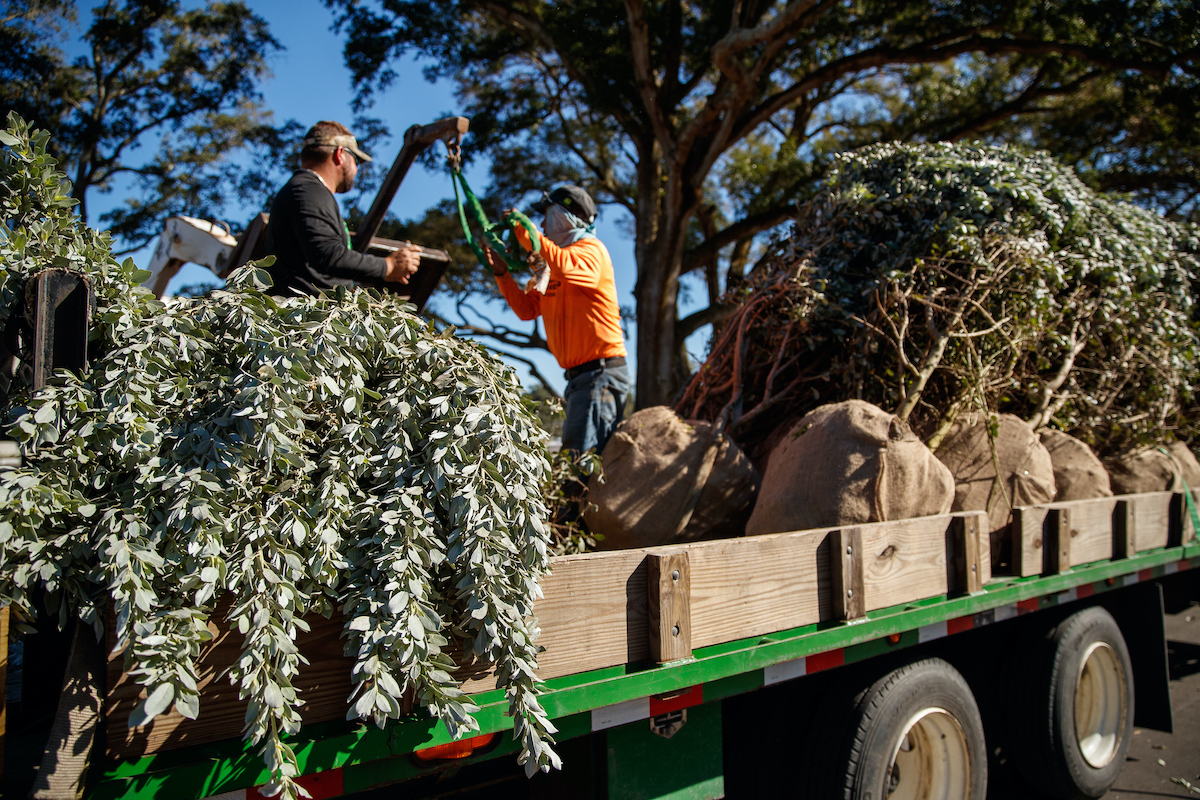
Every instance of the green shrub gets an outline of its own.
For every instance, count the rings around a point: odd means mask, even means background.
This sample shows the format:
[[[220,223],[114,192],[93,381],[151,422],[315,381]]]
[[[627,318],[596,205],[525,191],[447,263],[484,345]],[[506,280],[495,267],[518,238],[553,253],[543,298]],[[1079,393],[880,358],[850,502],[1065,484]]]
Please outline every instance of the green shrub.
[[[974,144],[882,144],[840,156],[816,197],[802,208],[793,231],[738,300],[742,305],[677,408],[685,415],[713,419],[725,413],[735,436],[752,451],[766,446],[773,425],[824,404],[857,397],[897,412],[934,446],[954,418],[966,408],[1019,414],[1037,427],[1052,424],[1089,442],[1104,456],[1165,436],[1192,437],[1198,428],[1194,392],[1200,341],[1192,313],[1200,243],[1194,229],[1175,225],[1146,210],[1087,188],[1073,172],[1043,153]]]
[[[550,724],[538,702],[533,602],[549,563],[546,506],[538,491],[549,469],[537,422],[513,373],[481,347],[432,330],[397,299],[359,290],[328,298],[280,299],[261,293],[267,273],[251,264],[206,298],[162,304],[137,285],[146,274],[112,259],[107,238],[87,228],[71,213],[66,184],[45,152],[46,136],[10,116],[0,178],[4,227],[0,235],[0,324],[21,319],[26,282],[46,266],[70,269],[90,281],[99,302],[91,333],[92,362],[82,376],[60,373],[52,385],[33,394],[19,371],[8,391],[9,435],[21,442],[26,466],[0,473],[0,601],[28,608],[31,593],[43,589],[61,621],[74,612],[101,632],[101,606],[112,604],[128,671],[149,693],[129,721],[139,725],[174,706],[187,718],[198,715],[196,663],[218,598],[233,596],[225,623],[246,637],[230,678],[249,703],[245,736],[258,744],[284,795],[295,796],[296,758],[283,738],[301,726],[293,680],[303,660],[294,643],[308,613],[344,612],[355,687],[349,715],[382,724],[398,715],[406,688],[457,736],[477,728],[469,701],[456,686],[448,647],[493,664],[509,699],[527,773],[557,765]]]

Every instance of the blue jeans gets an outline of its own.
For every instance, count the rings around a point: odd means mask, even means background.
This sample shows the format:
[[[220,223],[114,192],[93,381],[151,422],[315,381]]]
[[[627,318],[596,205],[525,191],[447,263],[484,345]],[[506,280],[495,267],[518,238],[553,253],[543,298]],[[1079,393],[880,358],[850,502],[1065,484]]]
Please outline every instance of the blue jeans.
[[[593,370],[579,375],[569,381],[565,393],[565,418],[563,426],[562,448],[582,452],[594,448],[598,453],[602,450],[622,418],[630,387],[630,377],[625,365]]]

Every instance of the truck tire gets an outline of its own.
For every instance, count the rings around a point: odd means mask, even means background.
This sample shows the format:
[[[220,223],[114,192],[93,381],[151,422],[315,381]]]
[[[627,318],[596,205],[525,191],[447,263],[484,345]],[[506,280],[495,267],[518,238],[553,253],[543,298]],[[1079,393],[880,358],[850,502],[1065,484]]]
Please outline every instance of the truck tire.
[[[1008,686],[1009,738],[1014,762],[1027,782],[1049,796],[1069,800],[1101,797],[1110,789],[1121,772],[1132,737],[1134,701],[1133,673],[1127,647],[1115,619],[1101,607],[1090,607],[1069,616],[1048,633],[1033,657],[1019,657]]]
[[[965,680],[949,663],[933,657],[911,663],[890,672],[857,697],[850,723],[853,731],[841,792],[837,795],[849,800],[984,800],[987,784],[987,747],[977,704]]]

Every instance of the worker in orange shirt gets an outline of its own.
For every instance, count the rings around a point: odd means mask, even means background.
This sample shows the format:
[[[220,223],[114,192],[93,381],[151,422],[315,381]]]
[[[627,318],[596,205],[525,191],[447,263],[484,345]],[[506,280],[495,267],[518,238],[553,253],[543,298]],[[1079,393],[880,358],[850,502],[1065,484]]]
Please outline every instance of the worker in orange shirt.
[[[532,206],[534,211],[544,213],[539,254],[544,262],[524,288],[519,287],[500,256],[488,249],[486,255],[503,297],[522,321],[543,317],[548,346],[567,376],[562,448],[575,451],[602,450],[621,419],[630,387],[612,261],[606,248],[593,233],[597,209],[591,197],[579,186],[567,185],[556,188]],[[527,250],[531,248],[530,234],[521,226],[515,226],[516,235]]]

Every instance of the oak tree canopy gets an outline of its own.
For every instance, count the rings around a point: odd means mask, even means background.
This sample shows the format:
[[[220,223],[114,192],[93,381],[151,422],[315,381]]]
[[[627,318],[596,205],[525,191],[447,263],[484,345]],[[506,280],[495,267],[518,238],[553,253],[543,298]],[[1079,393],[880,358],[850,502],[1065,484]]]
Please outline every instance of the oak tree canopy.
[[[1019,142],[1047,149],[1097,188],[1132,192],[1147,205],[1181,217],[1197,215],[1197,61],[1200,14],[1194,4],[1172,0],[1018,0],[1014,3],[724,0],[706,3],[593,0],[456,0],[435,4],[386,0],[325,0],[335,12],[362,108],[396,77],[395,65],[402,56],[424,56],[428,75],[456,81],[464,114],[472,117],[472,150],[492,158],[492,196],[511,203],[552,182],[575,181],[632,216],[637,267],[637,399],[640,406],[669,402],[689,371],[683,343],[686,336],[731,312],[720,298],[753,266],[765,237],[785,225],[839,152],[870,143],[977,139],[996,144]],[[686,316],[680,313],[681,286],[690,287],[693,302],[706,296],[708,305]]]

